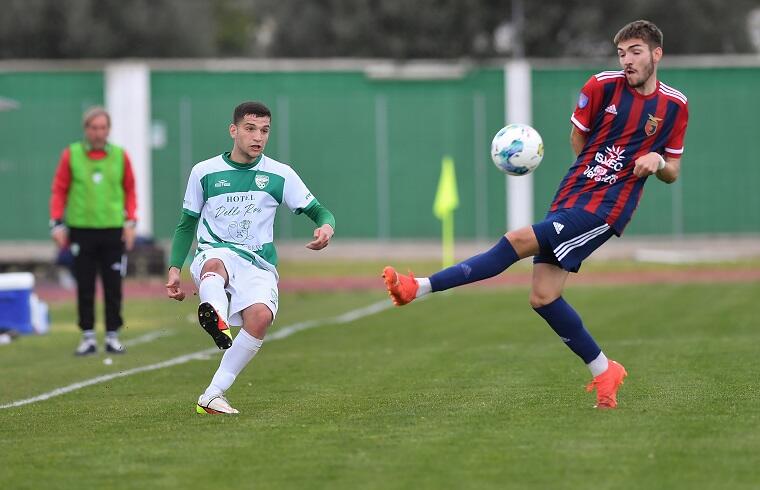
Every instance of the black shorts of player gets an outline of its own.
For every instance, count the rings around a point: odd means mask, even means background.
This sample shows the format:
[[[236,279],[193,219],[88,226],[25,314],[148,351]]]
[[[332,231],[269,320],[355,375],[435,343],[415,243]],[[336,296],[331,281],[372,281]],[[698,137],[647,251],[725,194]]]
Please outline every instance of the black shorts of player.
[[[614,233],[610,226],[601,218],[584,210],[570,208],[548,213],[545,220],[532,226],[539,243],[540,251],[533,259],[533,263],[546,263],[556,265],[569,272],[578,272],[583,261],[595,250],[608,240]]]

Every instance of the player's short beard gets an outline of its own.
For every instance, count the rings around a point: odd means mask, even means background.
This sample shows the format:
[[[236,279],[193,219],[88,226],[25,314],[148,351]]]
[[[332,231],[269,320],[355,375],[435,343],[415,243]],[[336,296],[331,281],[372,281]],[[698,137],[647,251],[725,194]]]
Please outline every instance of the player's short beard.
[[[654,63],[653,56],[650,52],[650,62],[644,67],[643,71],[643,75],[639,81],[634,84],[629,81],[629,87],[636,89],[642,87],[651,77],[654,71]]]

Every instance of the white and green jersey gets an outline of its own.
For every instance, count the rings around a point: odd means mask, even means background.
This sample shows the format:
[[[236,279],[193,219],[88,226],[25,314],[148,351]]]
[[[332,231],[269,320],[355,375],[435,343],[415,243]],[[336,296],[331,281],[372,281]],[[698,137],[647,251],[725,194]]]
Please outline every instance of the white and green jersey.
[[[314,197],[294,170],[289,166],[262,155],[254,165],[241,165],[229,159],[229,152],[195,164],[191,172],[183,203],[183,212],[199,219],[197,230],[198,253],[213,248],[227,248],[261,268],[272,271],[276,275],[277,256],[273,241],[273,228],[276,209],[281,204],[286,204],[291,211],[299,213],[313,201]]]

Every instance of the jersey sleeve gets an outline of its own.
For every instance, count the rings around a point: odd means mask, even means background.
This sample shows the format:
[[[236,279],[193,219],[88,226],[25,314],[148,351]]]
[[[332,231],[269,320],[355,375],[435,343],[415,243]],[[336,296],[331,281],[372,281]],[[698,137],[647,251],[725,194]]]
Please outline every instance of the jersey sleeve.
[[[136,184],[131,163],[126,150],[124,153],[124,174],[122,183],[125,197],[125,211],[126,219],[131,220],[137,220],[137,207]]]
[[[294,170],[289,169],[286,176],[283,194],[283,201],[291,211],[298,214],[314,200],[314,196],[312,194]]]
[[[204,194],[198,170],[194,167],[189,177],[187,186],[183,201],[183,210],[192,216],[199,217],[204,203]]]
[[[603,84],[598,81],[595,76],[591,76],[581,89],[575,109],[571,117],[571,123],[575,126],[583,133],[587,133],[592,129],[591,126],[594,117],[600,109],[603,97]]]
[[[68,194],[72,178],[70,164],[70,151],[68,147],[62,152],[52,185],[52,189],[50,203],[50,218],[53,220],[62,220],[64,215],[68,198]]]
[[[673,130],[665,145],[665,155],[672,158],[681,158],[684,151],[684,143],[687,125],[688,123],[688,105],[684,104],[677,114]]]

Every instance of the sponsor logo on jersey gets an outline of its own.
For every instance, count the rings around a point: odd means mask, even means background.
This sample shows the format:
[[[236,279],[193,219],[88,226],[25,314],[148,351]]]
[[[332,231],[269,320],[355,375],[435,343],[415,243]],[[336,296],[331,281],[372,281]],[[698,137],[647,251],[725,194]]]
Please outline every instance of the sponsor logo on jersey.
[[[606,112],[613,115],[617,115],[617,112],[615,104],[611,104],[605,109],[605,113]]]
[[[561,231],[564,227],[564,225],[555,221],[553,224],[555,230],[558,235],[559,235]]]
[[[255,197],[251,194],[237,194],[235,195],[228,195],[226,199],[226,202],[243,202],[250,201],[255,202]]]
[[[255,178],[255,183],[258,188],[263,190],[267,185],[269,182],[269,176],[265,175],[257,175]]]
[[[646,136],[650,136],[654,135],[657,129],[659,124],[662,120],[662,118],[656,118],[653,114],[648,114],[648,119],[645,125],[644,129]]]
[[[593,166],[589,164],[583,172],[584,176],[597,182],[601,182],[609,184],[613,184],[618,181],[617,173],[624,167],[624,156],[625,148],[613,145],[606,148],[605,153],[598,152],[595,154],[594,161],[599,164]]]
[[[232,185],[226,180],[222,179],[222,180],[217,181],[214,186],[216,188],[226,187],[230,187]]]

